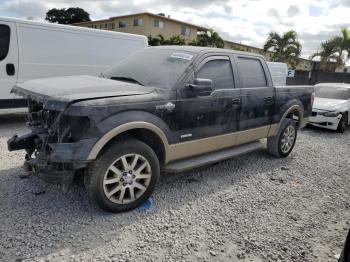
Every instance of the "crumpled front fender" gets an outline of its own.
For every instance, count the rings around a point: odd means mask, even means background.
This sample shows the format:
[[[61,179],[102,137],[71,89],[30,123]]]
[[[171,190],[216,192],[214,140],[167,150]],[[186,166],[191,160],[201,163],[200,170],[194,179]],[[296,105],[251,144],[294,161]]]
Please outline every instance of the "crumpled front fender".
[[[74,143],[67,143],[47,144],[51,150],[48,158],[49,162],[58,163],[65,163],[82,162],[86,161],[90,152],[97,141],[97,138],[91,138],[89,139],[84,139]]]

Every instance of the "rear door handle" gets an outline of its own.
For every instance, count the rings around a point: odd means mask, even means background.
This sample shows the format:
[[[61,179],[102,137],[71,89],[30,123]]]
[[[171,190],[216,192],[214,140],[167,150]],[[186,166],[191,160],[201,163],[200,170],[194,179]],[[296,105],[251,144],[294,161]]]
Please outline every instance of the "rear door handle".
[[[9,63],[7,64],[6,65],[6,69],[7,75],[11,76],[15,75],[15,68],[14,64],[10,63]]]
[[[235,104],[240,104],[241,102],[240,98],[234,98],[233,100],[232,98],[232,103]]]

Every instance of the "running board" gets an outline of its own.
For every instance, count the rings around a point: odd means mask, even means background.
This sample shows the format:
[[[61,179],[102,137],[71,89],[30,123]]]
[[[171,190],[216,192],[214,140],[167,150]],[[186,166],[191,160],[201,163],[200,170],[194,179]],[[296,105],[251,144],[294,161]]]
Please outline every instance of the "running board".
[[[166,172],[176,173],[185,171],[191,169],[211,164],[228,159],[248,153],[263,148],[263,145],[259,141],[255,141],[242,145],[224,149],[217,151],[198,156],[193,157],[182,160],[179,160],[168,164],[162,169]]]

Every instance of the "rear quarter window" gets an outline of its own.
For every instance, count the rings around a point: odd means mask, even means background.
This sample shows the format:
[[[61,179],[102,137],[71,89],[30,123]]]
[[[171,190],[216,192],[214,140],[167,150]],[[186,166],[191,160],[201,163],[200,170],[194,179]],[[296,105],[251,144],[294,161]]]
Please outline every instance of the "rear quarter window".
[[[9,26],[5,25],[0,25],[0,61],[4,60],[5,59],[7,55],[9,50],[10,36],[10,30]]]
[[[262,65],[259,59],[251,58],[247,58],[239,57],[238,60],[238,67],[240,72],[240,76],[242,83],[242,87],[244,88],[261,87],[265,87],[267,86],[267,82],[264,70],[263,69]]]

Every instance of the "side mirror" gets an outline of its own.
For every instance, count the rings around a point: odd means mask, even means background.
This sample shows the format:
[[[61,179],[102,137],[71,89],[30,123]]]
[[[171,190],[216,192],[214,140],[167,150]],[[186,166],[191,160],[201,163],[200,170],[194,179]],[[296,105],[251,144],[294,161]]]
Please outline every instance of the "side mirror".
[[[209,96],[212,92],[212,80],[210,79],[195,78],[192,84],[187,84],[185,89],[187,97],[205,96]]]

